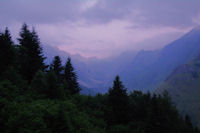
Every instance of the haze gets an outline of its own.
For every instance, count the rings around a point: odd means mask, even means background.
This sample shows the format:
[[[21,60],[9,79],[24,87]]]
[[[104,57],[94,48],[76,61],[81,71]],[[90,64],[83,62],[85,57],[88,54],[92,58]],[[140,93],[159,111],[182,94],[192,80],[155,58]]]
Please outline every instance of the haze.
[[[142,49],[151,50],[161,48],[166,44],[178,38],[193,28],[200,24],[200,0],[58,0],[60,1],[52,0],[0,0],[0,22],[1,28],[9,27],[13,36],[17,38],[21,26],[25,21],[30,27],[34,26],[40,37],[42,44],[55,46],[62,50],[66,51],[72,54],[79,54],[85,57],[94,57],[103,58],[116,55],[128,50],[138,51]]]

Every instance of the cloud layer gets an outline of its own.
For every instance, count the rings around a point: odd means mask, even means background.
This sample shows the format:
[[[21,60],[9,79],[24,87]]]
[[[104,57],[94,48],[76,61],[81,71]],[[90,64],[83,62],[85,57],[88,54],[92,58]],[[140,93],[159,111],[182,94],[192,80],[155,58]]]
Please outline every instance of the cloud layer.
[[[114,55],[127,50],[154,49],[163,47],[167,43],[177,38],[194,27],[200,24],[200,7],[199,9],[200,1],[198,0],[169,0],[165,1],[157,0],[85,0],[61,0],[57,1],[53,0],[15,0],[17,1],[9,0],[0,0],[0,29],[8,26],[15,37],[17,37],[21,24],[25,22],[31,26],[34,26],[39,33],[42,43],[56,46],[61,49],[74,54],[80,54],[89,57],[96,56],[101,58]]]

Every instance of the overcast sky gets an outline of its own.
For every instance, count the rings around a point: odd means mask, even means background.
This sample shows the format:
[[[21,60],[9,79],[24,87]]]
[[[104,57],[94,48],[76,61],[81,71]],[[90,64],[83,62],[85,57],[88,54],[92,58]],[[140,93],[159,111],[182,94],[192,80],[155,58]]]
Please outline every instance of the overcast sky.
[[[55,46],[72,54],[79,54],[88,57],[95,56],[101,58],[117,54],[129,50],[139,50],[144,49],[148,50],[161,48],[166,44],[176,39],[193,28],[200,24],[200,0],[0,0],[0,29],[3,30],[7,25],[15,39],[18,35],[20,28],[24,22],[28,24],[30,28],[34,26],[40,37],[42,44]]]

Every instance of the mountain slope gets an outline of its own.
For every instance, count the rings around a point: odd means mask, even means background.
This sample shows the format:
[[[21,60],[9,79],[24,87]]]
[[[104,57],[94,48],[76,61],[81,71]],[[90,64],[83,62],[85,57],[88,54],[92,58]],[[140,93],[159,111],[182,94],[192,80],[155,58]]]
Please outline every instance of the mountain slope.
[[[85,58],[79,55],[71,55],[68,53],[60,50],[55,47],[50,46],[48,45],[44,45],[43,47],[44,51],[44,55],[47,57],[46,62],[46,64],[50,64],[55,56],[58,55],[60,56],[63,62],[63,66],[68,57],[72,57],[72,63],[74,66],[78,76],[80,85],[81,85],[83,89],[83,93],[88,93],[92,94],[100,92],[102,93],[107,92],[108,88],[112,85],[112,82],[114,78],[122,68],[127,68],[127,65],[131,63],[130,61],[133,59],[136,54],[137,53],[133,51],[125,52],[115,57],[103,59],[91,58]]]
[[[62,51],[55,47],[48,45],[43,45],[44,54],[47,58],[46,57],[45,63],[48,64],[52,63],[53,58],[58,55],[59,56],[61,57],[62,63],[64,67],[66,61],[68,57],[72,58],[72,64],[74,65],[75,69],[76,72],[78,76],[78,80],[81,86],[82,90],[81,92],[85,94],[93,94],[99,92],[100,90],[93,89],[99,84],[99,81],[95,82],[95,79],[91,78],[90,69],[89,70],[88,65],[86,65],[89,59],[81,57],[80,55],[72,55],[64,51]]]
[[[200,52],[200,27],[197,27],[179,39],[167,45],[163,49],[152,51],[141,51],[137,53],[131,51],[122,53],[118,56],[110,58],[105,59],[89,58],[85,58],[79,55],[71,55],[58,49],[46,45],[44,48],[44,53],[47,58],[47,63],[50,63],[55,55],[59,55],[64,62],[69,56],[72,58],[72,62],[76,70],[79,77],[79,81],[81,85],[87,88],[91,88],[94,92],[106,92],[111,84],[112,86],[112,81],[116,75],[119,75],[124,82],[125,86],[130,90],[137,89],[145,91],[147,90],[151,90],[156,87],[160,85],[175,68],[181,64],[187,63],[188,61],[197,56]]]
[[[174,70],[171,74],[159,88],[157,91],[159,93],[164,92],[162,91],[167,90],[172,98],[172,99],[176,104],[181,113],[185,115],[185,114],[189,114],[192,118],[193,122],[200,127],[200,81],[200,56],[198,56],[198,57],[186,64],[182,65],[181,65]]]
[[[156,88],[161,82],[165,80],[167,76],[171,73],[173,69],[175,69],[178,65],[183,64],[187,62],[198,55],[200,52],[200,27],[197,27],[179,39],[175,41],[170,44],[166,45],[163,49],[155,51],[142,51],[137,54],[132,62],[130,66],[129,66],[124,70],[121,71],[120,74],[121,75],[123,80],[127,86],[129,88],[147,90],[154,88]]]

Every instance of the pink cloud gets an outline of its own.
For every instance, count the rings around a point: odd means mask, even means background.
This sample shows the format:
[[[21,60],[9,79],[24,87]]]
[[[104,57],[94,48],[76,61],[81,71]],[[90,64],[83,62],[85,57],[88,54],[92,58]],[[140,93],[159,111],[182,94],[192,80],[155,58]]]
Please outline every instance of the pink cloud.
[[[121,52],[132,49],[132,50],[151,49],[156,47],[152,44],[146,45],[146,40],[156,39],[158,36],[161,40],[160,41],[163,44],[159,44],[159,40],[156,45],[158,49],[158,45],[162,46],[168,42],[165,42],[163,36],[168,36],[172,34],[176,36],[170,38],[171,41],[175,39],[179,36],[190,30],[190,28],[182,29],[177,28],[173,27],[160,27],[154,26],[150,27],[128,28],[130,27],[134,27],[135,24],[129,21],[123,20],[113,20],[112,22],[104,24],[88,24],[84,21],[80,21],[76,23],[72,23],[67,21],[65,22],[54,24],[43,24],[37,25],[38,32],[40,35],[43,42],[53,45],[55,45],[60,49],[64,50],[73,54],[80,54],[88,57],[95,56],[101,58],[110,56],[115,55]]]

